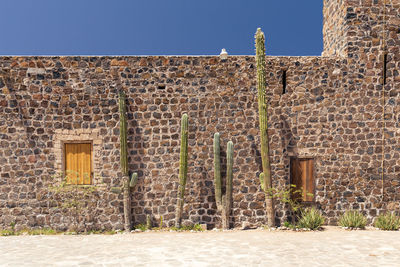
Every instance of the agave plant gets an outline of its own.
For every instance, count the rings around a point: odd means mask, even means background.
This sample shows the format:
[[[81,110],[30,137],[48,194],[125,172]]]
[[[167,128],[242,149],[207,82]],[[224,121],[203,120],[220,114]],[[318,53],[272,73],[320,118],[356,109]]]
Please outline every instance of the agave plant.
[[[393,213],[387,212],[389,213],[382,214],[377,217],[375,223],[375,227],[376,227],[382,230],[391,231],[395,231],[399,230],[400,226],[400,217],[396,215]]]
[[[366,223],[367,225],[367,220],[365,216],[359,211],[355,210],[350,210],[352,211],[346,211],[339,219],[339,224],[340,226],[350,228],[365,229]]]

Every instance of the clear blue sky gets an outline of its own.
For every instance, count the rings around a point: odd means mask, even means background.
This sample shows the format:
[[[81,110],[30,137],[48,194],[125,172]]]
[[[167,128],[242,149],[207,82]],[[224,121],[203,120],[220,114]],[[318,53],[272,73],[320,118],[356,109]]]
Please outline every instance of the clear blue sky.
[[[322,0],[0,0],[0,55],[214,55],[219,54],[221,48],[226,48],[230,55],[254,55],[254,34],[258,26],[266,33],[267,42],[266,46],[268,55],[320,55],[322,51]]]

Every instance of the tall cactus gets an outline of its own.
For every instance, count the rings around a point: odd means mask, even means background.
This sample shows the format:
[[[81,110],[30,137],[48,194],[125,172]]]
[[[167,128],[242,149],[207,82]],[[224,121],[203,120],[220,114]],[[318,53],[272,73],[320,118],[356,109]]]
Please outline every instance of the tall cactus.
[[[122,89],[119,93],[119,101],[120,123],[120,163],[121,171],[123,175],[123,189],[124,223],[124,227],[125,231],[131,231],[131,210],[130,187],[130,180],[128,170],[127,142],[127,130],[126,107],[126,98],[125,94]]]
[[[187,178],[188,162],[188,118],[187,114],[183,114],[181,121],[181,136],[180,157],[179,180],[178,196],[176,212],[176,217],[175,226],[179,228],[181,227],[182,219],[182,215],[184,200],[184,196]]]
[[[218,132],[214,136],[214,173],[215,195],[218,210],[221,211],[222,219],[222,225],[223,229],[229,229],[229,221],[231,209],[232,199],[232,191],[233,169],[233,142],[229,141],[227,145],[227,149],[226,153],[227,159],[226,184],[225,194],[222,194],[222,189],[220,161],[220,136]]]
[[[262,187],[265,193],[266,206],[266,210],[268,222],[268,226],[271,227],[275,226],[274,206],[273,199],[271,195],[271,189],[272,185],[270,164],[269,153],[268,122],[267,106],[266,99],[266,73],[265,50],[265,37],[263,32],[258,27],[255,37],[256,54],[257,76],[258,102],[259,114],[259,118],[261,146],[261,153],[263,173],[260,176],[260,182],[262,183]]]

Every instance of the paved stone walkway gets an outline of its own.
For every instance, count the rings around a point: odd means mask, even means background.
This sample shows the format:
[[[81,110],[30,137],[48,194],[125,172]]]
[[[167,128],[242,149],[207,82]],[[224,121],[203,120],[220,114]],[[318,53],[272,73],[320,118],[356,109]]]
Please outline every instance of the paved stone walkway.
[[[253,230],[243,231],[191,233],[161,232],[138,233],[132,234],[76,236],[22,236],[0,237],[0,266],[110,266],[264,266],[400,266],[400,232],[368,231],[347,231],[336,228],[330,227],[324,232],[274,232]]]

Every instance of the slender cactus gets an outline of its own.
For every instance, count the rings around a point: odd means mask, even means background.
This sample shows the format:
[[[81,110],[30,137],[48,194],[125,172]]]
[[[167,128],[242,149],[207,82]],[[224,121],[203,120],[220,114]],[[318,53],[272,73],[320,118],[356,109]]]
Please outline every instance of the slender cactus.
[[[123,175],[123,193],[124,215],[124,227],[125,231],[131,231],[131,210],[130,187],[130,182],[128,170],[127,142],[127,132],[126,109],[126,99],[124,91],[121,90],[119,93],[119,101],[120,123],[120,163],[121,171]]]
[[[231,209],[232,197],[232,191],[233,169],[233,144],[230,140],[227,145],[227,149],[226,153],[227,157],[226,187],[225,194],[222,194],[221,183],[220,153],[220,136],[218,132],[214,136],[214,168],[215,196],[218,210],[221,211],[222,223],[223,229],[229,229],[229,221]]]
[[[225,229],[229,229],[229,221],[231,209],[232,201],[232,192],[233,170],[233,142],[229,141],[227,145],[227,151],[226,153],[227,157],[227,161],[226,182],[226,190],[225,194],[223,198],[223,210],[222,214],[223,220],[223,228]]]
[[[270,165],[269,152],[268,123],[268,119],[266,97],[266,73],[265,50],[265,37],[263,32],[258,27],[255,37],[257,73],[258,104],[259,110],[259,118],[261,146],[261,153],[262,161],[263,175],[260,175],[260,181],[263,185],[262,187],[265,193],[266,208],[268,223],[269,228],[275,226],[274,206],[273,199],[270,192],[272,186]]]
[[[217,207],[221,211],[222,203],[221,175],[221,171],[220,150],[220,134],[215,132],[214,137],[213,147],[214,153],[214,176],[215,192],[215,196]]]
[[[188,118],[187,114],[183,114],[181,121],[181,138],[180,157],[179,180],[178,197],[176,213],[176,217],[175,226],[179,228],[181,227],[182,219],[182,215],[184,200],[184,196],[187,178],[187,174],[188,166],[187,168],[188,156]]]

